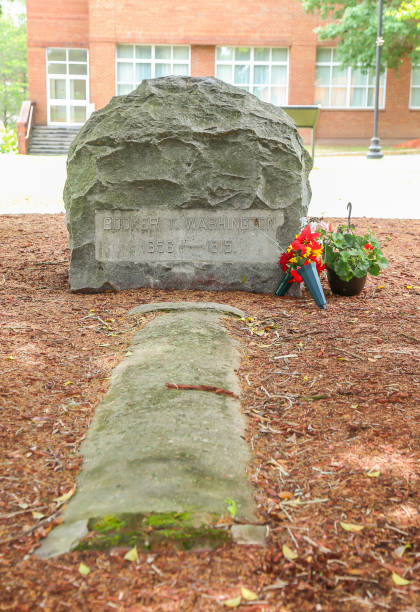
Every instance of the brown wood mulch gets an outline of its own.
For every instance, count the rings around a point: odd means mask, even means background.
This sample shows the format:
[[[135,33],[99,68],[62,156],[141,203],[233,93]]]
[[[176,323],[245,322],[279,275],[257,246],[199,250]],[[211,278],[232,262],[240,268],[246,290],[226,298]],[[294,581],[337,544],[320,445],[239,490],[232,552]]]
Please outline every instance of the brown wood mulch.
[[[301,299],[244,293],[215,293],[143,289],[93,295],[71,294],[68,287],[68,247],[63,215],[0,216],[0,411],[0,493],[0,610],[173,612],[229,609],[221,602],[239,595],[243,586],[258,594],[257,602],[242,600],[240,609],[251,611],[322,611],[397,610],[412,612],[420,608],[419,493],[419,338],[419,221],[356,219],[358,229],[372,228],[382,243],[391,265],[379,278],[370,278],[362,295],[350,299],[331,295],[326,285],[327,311],[320,310],[305,292]],[[241,345],[243,358],[240,370],[243,409],[247,417],[247,436],[254,457],[249,469],[261,521],[270,526],[267,549],[230,544],[213,551],[160,550],[151,556],[140,552],[138,562],[124,560],[124,550],[105,552],[74,552],[49,560],[38,560],[32,553],[58,519],[67,495],[74,488],[81,461],[78,451],[98,402],[108,387],[110,373],[125,353],[132,333],[154,314],[136,320],[127,314],[130,308],[141,303],[189,299],[225,302],[243,309],[253,318],[245,321],[226,319],[226,325]],[[91,570],[87,577],[78,572],[81,561]]]

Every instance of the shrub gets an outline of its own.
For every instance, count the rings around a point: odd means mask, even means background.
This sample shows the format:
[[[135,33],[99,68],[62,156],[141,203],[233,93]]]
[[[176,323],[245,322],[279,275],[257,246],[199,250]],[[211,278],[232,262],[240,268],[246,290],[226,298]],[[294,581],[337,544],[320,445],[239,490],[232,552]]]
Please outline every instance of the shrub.
[[[18,146],[17,135],[16,130],[12,128],[8,128],[0,127],[0,153],[16,153],[18,150]]]

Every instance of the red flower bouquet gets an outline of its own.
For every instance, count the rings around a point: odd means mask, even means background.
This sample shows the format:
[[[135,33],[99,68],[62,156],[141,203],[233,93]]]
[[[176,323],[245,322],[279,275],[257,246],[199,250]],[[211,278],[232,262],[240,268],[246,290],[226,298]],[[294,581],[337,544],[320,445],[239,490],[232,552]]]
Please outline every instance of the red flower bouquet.
[[[321,258],[323,251],[323,245],[316,240],[322,235],[319,233],[312,233],[311,228],[308,224],[289,246],[285,252],[281,256],[279,260],[279,264],[284,272],[289,272],[292,278],[289,282],[295,282],[299,283],[304,280],[296,270],[311,263],[315,263],[318,274],[326,267],[321,262]]]

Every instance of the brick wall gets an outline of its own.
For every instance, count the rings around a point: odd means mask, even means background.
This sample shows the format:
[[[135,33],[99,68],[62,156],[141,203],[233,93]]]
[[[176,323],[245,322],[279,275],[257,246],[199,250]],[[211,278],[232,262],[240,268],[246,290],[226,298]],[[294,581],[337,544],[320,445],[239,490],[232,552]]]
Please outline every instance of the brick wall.
[[[176,0],[154,0],[150,2],[135,0],[89,0],[89,5],[99,11],[104,4],[108,13],[113,13],[115,25],[115,36],[121,42],[134,42],[140,39],[152,43],[187,43],[195,45],[214,45],[218,44],[235,45],[281,45],[299,41],[306,43],[316,38],[311,29],[317,24],[316,18],[303,14],[299,0],[213,0]]]
[[[77,46],[86,46],[88,42],[88,0],[26,0],[27,10],[28,36],[28,46],[66,46],[70,44]]]
[[[215,68],[215,46],[209,45],[208,46],[202,45],[193,45],[191,48],[191,76],[213,76]]]
[[[91,42],[90,47],[90,97],[91,101],[95,106],[95,110],[105,106],[116,93],[116,88],[115,84],[116,80],[115,71],[115,44],[108,42]]]
[[[46,95],[46,47],[89,47],[88,10],[88,0],[26,0],[27,10],[28,54],[28,76],[29,84],[28,93],[30,100],[36,102],[34,120],[36,124],[45,124],[47,120]]]
[[[226,0],[158,0],[149,1],[143,0],[27,0],[28,26],[29,96],[36,102],[35,123],[46,123],[45,48],[57,46],[90,48],[90,100],[99,109],[115,94],[115,47],[116,43],[191,44],[191,75],[196,76],[215,75],[215,45],[289,46],[289,104],[314,104],[315,61],[317,40],[313,30],[319,23],[315,16],[304,14],[299,0]],[[381,138],[411,138],[420,136],[420,111],[410,111],[408,107],[410,68],[407,61],[397,75],[389,71],[387,86],[386,110],[381,112],[379,123]],[[369,138],[372,132],[373,110],[324,110],[321,114],[317,132],[318,138]]]
[[[46,61],[45,54],[46,56],[45,47],[28,46],[28,93],[29,99],[35,103],[35,110],[33,120],[35,124],[45,124],[47,120],[46,103],[46,74],[45,63]]]
[[[313,44],[309,45],[301,44],[296,44],[290,47],[289,56],[289,105],[310,105],[314,104],[315,61],[316,55],[316,46]]]

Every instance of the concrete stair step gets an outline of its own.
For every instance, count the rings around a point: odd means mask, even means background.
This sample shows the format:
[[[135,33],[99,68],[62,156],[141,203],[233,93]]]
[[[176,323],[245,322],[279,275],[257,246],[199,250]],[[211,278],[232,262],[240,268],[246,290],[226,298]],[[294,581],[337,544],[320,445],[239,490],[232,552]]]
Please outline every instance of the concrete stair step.
[[[67,128],[44,128],[36,126],[33,129],[33,131],[40,133],[77,133],[80,131],[73,128],[65,129]]]
[[[29,147],[29,154],[50,155],[66,155],[71,144],[79,131],[80,128],[76,127],[61,127],[39,126],[34,126],[31,136]]]
[[[38,139],[42,139],[63,140],[71,140],[75,138],[76,134],[72,135],[64,134],[63,135],[57,134],[34,134],[31,138]]]
[[[62,147],[64,146],[58,147],[47,147],[39,145],[40,146],[36,145],[30,148],[30,150],[31,154],[34,151],[64,151],[68,154],[68,150],[67,147]]]
[[[72,134],[64,133],[63,134],[57,133],[36,133],[32,135],[32,138],[39,138],[50,139],[48,138],[57,139],[72,139],[76,137],[77,133]]]
[[[55,138],[72,139],[78,134],[76,133],[41,133],[35,132],[37,133],[33,133],[32,137],[45,138]]]
[[[36,143],[43,144],[43,143],[48,144],[52,144],[56,143],[59,144],[64,143],[68,145],[72,143],[74,139],[61,139],[57,138],[45,139],[37,137],[31,140],[32,144]]]
[[[56,151],[50,150],[33,150],[35,151],[31,151],[27,154],[32,155],[53,155],[62,156],[60,155],[66,156],[68,155],[67,151],[60,150]]]
[[[65,143],[59,143],[61,142],[54,143],[50,143],[41,142],[37,143],[32,143],[31,146],[33,148],[46,148],[51,149],[60,148],[67,149],[68,145]]]
[[[64,126],[66,125],[61,126],[35,125],[33,127],[34,130],[41,131],[47,130],[52,131],[57,131],[61,130],[66,131],[78,131],[82,128],[78,126]]]
[[[39,142],[41,143],[32,143],[31,146],[33,148],[42,148],[46,149],[46,148],[50,149],[61,148],[66,149],[68,146],[64,143],[56,143],[50,144],[52,143],[45,143]]]

